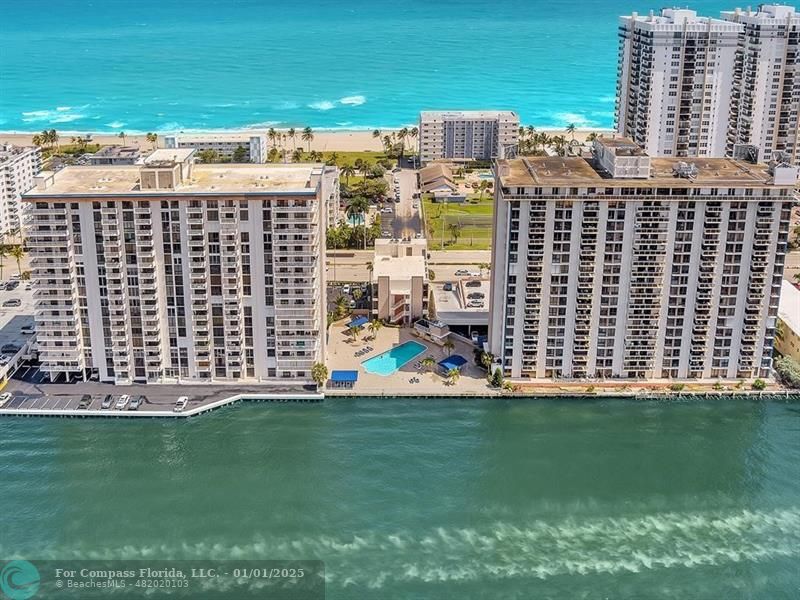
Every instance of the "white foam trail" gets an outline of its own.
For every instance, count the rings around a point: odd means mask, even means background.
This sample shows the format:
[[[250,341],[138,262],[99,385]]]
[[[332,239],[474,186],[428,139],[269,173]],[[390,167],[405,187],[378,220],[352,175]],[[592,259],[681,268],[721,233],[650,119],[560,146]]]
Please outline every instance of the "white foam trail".
[[[327,111],[335,108],[335,104],[333,102],[326,100],[321,100],[323,101],[318,101],[308,104],[308,107],[316,110]]]
[[[343,97],[339,99],[339,103],[345,105],[356,106],[363,105],[366,101],[366,97],[362,95],[355,95]]]

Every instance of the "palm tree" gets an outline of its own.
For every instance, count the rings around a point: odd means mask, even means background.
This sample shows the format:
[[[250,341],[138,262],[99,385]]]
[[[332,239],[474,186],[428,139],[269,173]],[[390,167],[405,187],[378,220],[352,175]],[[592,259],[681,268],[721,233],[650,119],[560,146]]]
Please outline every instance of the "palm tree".
[[[421,366],[428,371],[430,371],[436,366],[436,361],[433,356],[428,356],[421,361]]]
[[[454,385],[460,377],[461,373],[459,369],[454,367],[447,371],[447,380],[449,385]]]
[[[587,142],[592,142],[598,139],[599,137],[597,133],[595,132],[591,132],[586,138]]]
[[[570,123],[566,128],[566,132],[572,135],[572,140],[575,140],[575,136],[576,126],[574,123]]]
[[[366,160],[362,160],[359,169],[363,176],[366,182],[367,177],[371,171],[372,165]]]
[[[372,274],[374,269],[374,265],[372,261],[367,261],[369,262],[365,263],[367,269],[370,274]]]
[[[16,245],[10,248],[10,251],[7,253],[16,260],[20,277],[22,276],[21,263],[22,258],[26,255],[22,245]]]
[[[318,387],[322,386],[328,378],[328,370],[324,363],[315,363],[312,367],[311,371],[312,379],[316,383]]]
[[[303,157],[303,150],[301,149],[295,149],[293,153],[292,154],[292,162],[301,162],[301,161]]]
[[[348,305],[348,301],[346,297],[341,295],[336,298],[335,305],[336,303],[336,309],[337,317],[341,318],[345,314]]]
[[[368,199],[362,196],[357,196],[351,199],[346,209],[347,216],[352,217],[360,214],[364,232],[364,250],[366,250],[366,240],[367,234],[366,217],[366,213],[369,208],[370,204]]]
[[[377,129],[374,129],[372,133],[373,138],[379,139],[380,138],[382,134],[381,130]]]
[[[325,161],[326,165],[332,166],[336,166],[337,165],[338,157],[338,153],[334,151],[330,154],[328,159]]]
[[[793,274],[793,279],[794,279],[796,283],[800,284],[800,272]]]
[[[379,319],[375,318],[370,323],[368,327],[369,330],[372,335],[373,339],[375,339],[378,331],[382,328],[382,323]]]
[[[275,129],[274,128],[270,128],[267,135],[269,140],[272,142],[273,147],[275,147],[275,145],[276,139],[278,135]]]
[[[41,135],[37,134],[32,136],[32,144],[36,146],[42,146],[43,144],[43,139]]]
[[[383,137],[383,144],[386,152],[388,153],[391,151],[392,147],[392,141],[391,136],[387,135]]]
[[[59,149],[59,145],[58,144],[59,140],[59,136],[56,130],[55,129],[51,129],[47,132],[49,138],[52,145],[55,145],[57,150]]]
[[[126,141],[126,134],[124,131],[120,131],[118,135],[118,137],[122,139],[122,142],[123,146],[125,145]]]
[[[296,148],[296,132],[295,128],[291,127],[287,132],[288,137],[292,139],[293,143],[293,147]]]
[[[449,228],[454,244],[457,244],[459,238],[461,234],[461,225],[457,223],[449,223]]]
[[[405,142],[406,136],[407,138],[409,134],[409,130],[407,127],[403,127],[397,134],[397,136],[401,143],[401,158],[403,157],[405,148]]]
[[[355,174],[356,171],[352,164],[347,163],[340,168],[341,175],[345,177],[346,182],[349,183],[349,178]]]
[[[310,145],[314,138],[313,131],[311,127],[304,127],[301,138],[308,143],[308,149],[310,153]]]
[[[358,328],[354,326],[349,326],[346,330],[347,335],[350,336],[354,342],[358,334]]]
[[[455,348],[455,345],[453,341],[449,339],[447,339],[443,344],[443,350],[447,350],[447,355],[450,356]]]
[[[158,135],[156,133],[150,132],[146,134],[146,140],[152,144],[154,151],[156,148],[158,139]]]

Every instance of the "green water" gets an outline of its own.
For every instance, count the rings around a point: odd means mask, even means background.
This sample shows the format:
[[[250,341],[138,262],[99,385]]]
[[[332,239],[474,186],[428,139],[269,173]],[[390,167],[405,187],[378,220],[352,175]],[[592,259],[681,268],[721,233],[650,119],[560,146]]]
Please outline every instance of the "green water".
[[[0,419],[0,558],[203,558],[324,559],[328,599],[415,598],[622,598],[775,599],[800,597],[800,405],[780,402],[718,401],[714,402],[395,400],[330,400],[318,405],[240,405],[188,420]]]

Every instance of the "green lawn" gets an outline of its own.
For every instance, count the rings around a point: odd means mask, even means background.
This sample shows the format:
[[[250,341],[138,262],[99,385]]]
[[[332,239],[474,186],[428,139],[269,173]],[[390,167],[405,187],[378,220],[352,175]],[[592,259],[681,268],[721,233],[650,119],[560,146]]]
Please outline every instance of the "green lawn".
[[[483,200],[479,202],[479,194],[468,197],[468,202],[464,204],[455,204],[449,203],[441,204],[433,202],[430,198],[423,198],[423,207],[429,250],[485,250],[490,248],[493,210],[493,198],[485,193]],[[455,242],[451,229],[451,224],[457,224],[460,228],[460,234]]]

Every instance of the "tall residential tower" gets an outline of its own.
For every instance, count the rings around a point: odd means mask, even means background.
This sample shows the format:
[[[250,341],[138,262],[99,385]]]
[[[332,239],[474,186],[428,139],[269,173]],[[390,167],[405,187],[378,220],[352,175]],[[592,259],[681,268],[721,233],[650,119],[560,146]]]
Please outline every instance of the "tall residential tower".
[[[434,160],[444,159],[461,160],[491,160],[516,147],[518,143],[520,121],[518,115],[511,111],[425,111],[420,113],[419,132],[419,150],[420,160],[423,165]]]
[[[489,346],[508,378],[564,378],[699,379],[764,377],[769,374],[797,167],[745,163],[723,158],[650,158],[632,140],[600,138],[595,144],[595,158],[532,157],[497,162]]]
[[[20,230],[22,205],[20,201],[21,195],[33,187],[34,183],[34,177],[38,174],[41,167],[41,150],[36,146],[24,147],[2,144],[0,148],[0,234],[7,235]]]
[[[54,377],[62,373],[85,375],[96,373],[101,381],[120,383],[310,380],[312,364],[325,359],[324,263],[326,204],[337,177],[336,168],[317,165],[193,164],[194,149],[157,150],[140,166],[72,167],[39,176],[36,188],[23,197],[31,205],[28,237],[32,258],[32,278],[36,300],[37,341],[43,370]]]
[[[663,9],[660,15],[641,16],[636,14],[620,18],[620,41],[617,92],[617,130],[637,143],[651,156],[700,157],[722,157],[726,153],[731,104],[731,92],[737,61],[737,52],[742,25],[728,21],[697,16],[695,11],[684,9]]]

